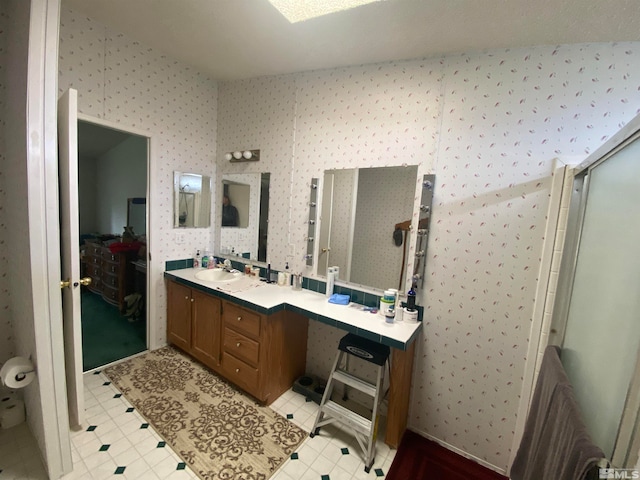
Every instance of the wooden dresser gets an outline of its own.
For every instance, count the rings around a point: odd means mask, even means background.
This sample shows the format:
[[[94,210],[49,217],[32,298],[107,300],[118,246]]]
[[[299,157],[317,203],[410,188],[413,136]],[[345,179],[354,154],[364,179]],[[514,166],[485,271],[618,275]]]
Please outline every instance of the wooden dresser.
[[[108,247],[99,243],[87,242],[84,259],[86,271],[86,275],[92,277],[92,282],[88,287],[91,291],[101,294],[104,300],[118,307],[121,312],[125,310],[125,297],[134,291],[134,267],[131,262],[136,258],[136,252],[128,252],[112,253]]]

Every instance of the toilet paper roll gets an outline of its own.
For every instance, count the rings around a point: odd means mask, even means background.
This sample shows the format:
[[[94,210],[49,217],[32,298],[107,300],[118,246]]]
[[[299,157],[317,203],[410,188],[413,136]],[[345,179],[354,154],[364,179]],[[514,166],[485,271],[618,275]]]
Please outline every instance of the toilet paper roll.
[[[418,319],[418,314],[417,310],[410,310],[406,307],[404,307],[403,310],[403,321],[409,323],[417,323]]]
[[[22,357],[14,357],[6,361],[0,370],[0,379],[4,385],[10,388],[15,389],[23,388],[30,384],[35,377],[35,372],[33,364],[29,359]]]
[[[24,402],[21,400],[13,397],[8,400],[1,403],[0,406],[0,428],[4,429],[8,429],[20,424],[25,421],[25,409]]]

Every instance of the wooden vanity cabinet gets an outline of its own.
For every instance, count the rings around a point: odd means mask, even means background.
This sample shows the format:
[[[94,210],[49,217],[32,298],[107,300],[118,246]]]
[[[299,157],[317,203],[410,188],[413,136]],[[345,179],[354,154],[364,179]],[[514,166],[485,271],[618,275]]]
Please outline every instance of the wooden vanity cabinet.
[[[305,373],[308,321],[304,316],[283,310],[270,315],[263,315],[212,295],[207,294],[172,281],[167,281],[167,340],[195,358],[266,405],[270,404],[293,385],[294,381]]]
[[[222,372],[225,377],[267,405],[271,403],[292,386],[295,380],[305,373],[308,321],[306,317],[282,310],[270,315],[262,315],[227,301],[223,301],[222,320],[223,325]]]
[[[221,342],[221,300],[213,296],[205,294],[199,291],[174,282],[167,282],[167,340],[211,368],[216,369],[220,364]]]

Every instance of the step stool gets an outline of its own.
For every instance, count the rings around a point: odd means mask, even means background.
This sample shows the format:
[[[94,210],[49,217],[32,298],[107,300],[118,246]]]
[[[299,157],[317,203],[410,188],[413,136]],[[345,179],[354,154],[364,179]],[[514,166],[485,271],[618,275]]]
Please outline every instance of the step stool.
[[[341,339],[339,345],[339,351],[329,375],[327,383],[310,436],[312,438],[319,433],[320,427],[335,422],[351,430],[364,453],[365,472],[369,473],[375,459],[375,445],[377,434],[378,410],[382,395],[385,365],[388,359],[390,351],[389,347],[373,341],[368,340],[350,333]],[[331,395],[336,381],[365,393],[373,398],[373,410],[371,420],[331,400]],[[369,383],[348,373],[348,355],[352,355],[368,362],[378,365],[376,385]],[[343,357],[347,354],[345,369],[341,368]]]

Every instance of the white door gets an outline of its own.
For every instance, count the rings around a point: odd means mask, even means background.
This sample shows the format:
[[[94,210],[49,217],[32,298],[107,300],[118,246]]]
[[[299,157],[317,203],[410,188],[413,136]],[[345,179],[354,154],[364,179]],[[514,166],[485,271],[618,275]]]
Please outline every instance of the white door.
[[[85,279],[80,279],[80,263],[78,213],[78,169],[77,100],[77,90],[70,89],[60,97],[58,104],[59,181],[61,253],[61,271],[63,280],[70,283],[62,289],[63,299],[63,317],[67,390],[70,427],[79,428],[84,420],[84,394],[83,390],[80,285]]]

